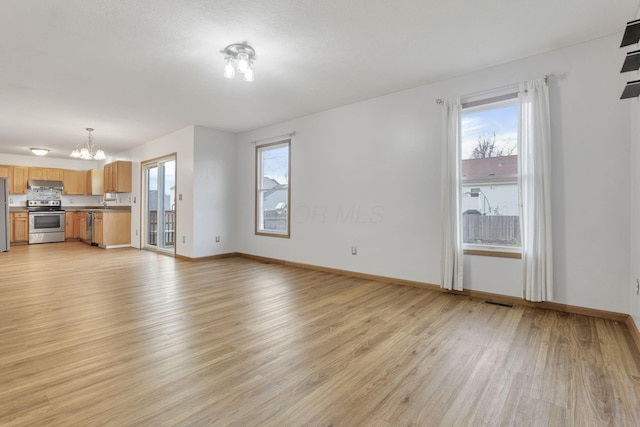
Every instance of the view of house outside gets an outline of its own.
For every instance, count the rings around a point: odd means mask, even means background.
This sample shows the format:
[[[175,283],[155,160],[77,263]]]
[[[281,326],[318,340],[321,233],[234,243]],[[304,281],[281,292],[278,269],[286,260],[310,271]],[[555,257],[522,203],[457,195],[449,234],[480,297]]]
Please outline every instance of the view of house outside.
[[[516,100],[511,100],[463,110],[462,119],[461,170],[461,202],[463,225],[463,242],[472,245],[519,247],[521,243],[519,210],[517,137],[518,133],[518,106]]]

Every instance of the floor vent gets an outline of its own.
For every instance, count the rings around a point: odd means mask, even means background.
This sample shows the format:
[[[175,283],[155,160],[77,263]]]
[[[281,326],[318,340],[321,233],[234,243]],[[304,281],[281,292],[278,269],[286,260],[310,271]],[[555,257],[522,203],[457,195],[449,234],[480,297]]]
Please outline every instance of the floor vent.
[[[496,302],[494,301],[490,301],[486,300],[485,303],[488,304],[500,306],[509,308],[513,308],[513,306],[512,304]]]

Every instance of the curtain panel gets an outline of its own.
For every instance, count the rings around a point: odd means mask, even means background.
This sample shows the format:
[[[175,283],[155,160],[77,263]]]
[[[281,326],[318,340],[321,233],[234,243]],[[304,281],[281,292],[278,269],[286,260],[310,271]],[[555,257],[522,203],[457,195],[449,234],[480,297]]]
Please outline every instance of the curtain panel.
[[[545,79],[541,79],[522,83],[519,94],[520,110],[518,152],[520,183],[522,254],[524,283],[523,288],[523,297],[530,301],[551,301],[553,297],[553,273],[551,227],[550,184],[550,120],[548,87]]]
[[[442,263],[441,267],[442,275],[441,287],[450,290],[463,290],[463,260],[462,231],[460,209],[461,200],[460,195],[461,189],[458,177],[460,168],[459,155],[461,135],[461,109],[460,98],[450,101],[443,101],[443,122],[441,200],[443,225],[442,232]]]

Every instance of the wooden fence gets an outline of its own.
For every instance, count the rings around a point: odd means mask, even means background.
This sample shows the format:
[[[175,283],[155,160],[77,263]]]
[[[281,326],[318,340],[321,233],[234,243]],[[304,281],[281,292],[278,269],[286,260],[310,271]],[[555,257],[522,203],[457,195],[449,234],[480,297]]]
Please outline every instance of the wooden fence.
[[[481,215],[467,214],[463,216],[463,239],[464,243],[490,244],[504,246],[518,246],[521,244],[520,221],[519,216],[497,215]]]

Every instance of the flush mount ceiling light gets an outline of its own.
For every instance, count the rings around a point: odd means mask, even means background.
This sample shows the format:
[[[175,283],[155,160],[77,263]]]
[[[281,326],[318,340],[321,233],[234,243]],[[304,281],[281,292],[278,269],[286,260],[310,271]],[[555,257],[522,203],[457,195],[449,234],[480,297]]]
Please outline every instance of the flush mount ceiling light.
[[[30,148],[31,152],[36,155],[40,156],[44,156],[47,155],[50,150],[49,149],[41,148]]]
[[[252,67],[253,63],[256,58],[256,54],[254,49],[246,43],[230,44],[221,52],[225,55],[224,60],[225,58],[224,76],[229,79],[234,78],[237,72],[243,75],[245,81],[250,82],[254,80],[254,73]]]
[[[100,146],[93,143],[93,139],[92,132],[95,130],[92,128],[85,128],[88,133],[88,141],[84,145],[78,144],[75,148],[70,155],[71,157],[78,158],[86,160],[102,160],[106,159],[106,155]]]

